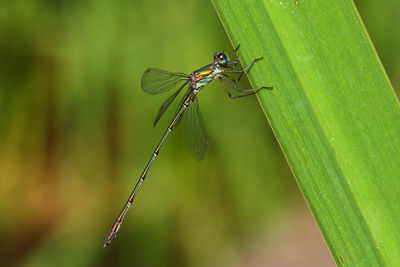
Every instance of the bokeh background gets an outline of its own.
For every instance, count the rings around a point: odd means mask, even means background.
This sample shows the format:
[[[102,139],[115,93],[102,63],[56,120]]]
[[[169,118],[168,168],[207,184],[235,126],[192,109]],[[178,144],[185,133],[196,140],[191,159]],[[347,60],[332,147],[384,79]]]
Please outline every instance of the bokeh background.
[[[210,2],[201,0],[149,1],[142,0],[120,1],[90,0],[80,1],[16,0],[0,2],[0,244],[1,266],[334,266],[334,263],[255,97],[230,100],[218,83],[208,85],[199,97],[210,139],[209,151],[204,161],[198,162],[191,157],[185,145],[183,126],[177,127],[167,141],[149,174],[115,241],[110,248],[102,249],[104,239],[170,120],[179,100],[154,129],[152,123],[160,105],[169,95],[151,96],[140,91],[140,78],[147,66],[188,73],[210,62],[215,51],[224,51],[232,55],[232,47]],[[356,4],[394,87],[400,88],[400,2],[396,0],[385,1],[357,0]],[[241,87],[249,87],[245,80]]]

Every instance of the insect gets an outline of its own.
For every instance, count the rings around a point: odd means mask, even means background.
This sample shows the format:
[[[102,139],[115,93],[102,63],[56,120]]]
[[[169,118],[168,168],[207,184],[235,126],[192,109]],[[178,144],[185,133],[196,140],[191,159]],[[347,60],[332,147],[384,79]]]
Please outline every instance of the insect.
[[[241,70],[235,70],[239,60],[237,52],[240,45],[234,50],[235,59],[232,63],[224,52],[216,52],[213,57],[213,62],[205,66],[194,71],[189,75],[179,72],[174,73],[167,71],[154,68],[149,68],[144,72],[141,82],[141,86],[144,92],[154,95],[166,92],[180,85],[179,89],[174,93],[162,104],[154,122],[154,127],[173,101],[185,86],[189,86],[173,119],[152,155],[122,210],[110,230],[105,240],[104,248],[109,245],[115,237],[140,187],[145,179],[148,172],[166,139],[172,131],[174,127],[180,120],[185,112],[186,113],[185,126],[185,132],[186,142],[190,152],[195,159],[200,160],[204,158],[208,144],[208,138],[203,119],[200,112],[197,95],[207,84],[216,79],[220,80],[225,91],[231,99],[243,97],[255,94],[258,90],[265,89],[272,89],[273,87],[263,87],[247,89],[239,89],[236,85],[240,80],[243,74],[251,69],[255,62],[263,59],[263,57],[254,59],[248,66]],[[244,94],[233,96],[227,88],[225,84]],[[238,74],[237,79],[230,77],[229,74]]]

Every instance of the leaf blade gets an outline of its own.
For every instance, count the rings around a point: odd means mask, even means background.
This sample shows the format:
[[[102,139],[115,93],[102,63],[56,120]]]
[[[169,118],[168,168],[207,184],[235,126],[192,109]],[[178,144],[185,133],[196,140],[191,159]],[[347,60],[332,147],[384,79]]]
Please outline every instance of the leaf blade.
[[[241,44],[240,56],[246,65],[253,57],[264,56],[264,60],[248,76],[256,87],[274,85],[274,92],[259,92],[258,99],[268,119],[337,263],[345,263],[351,265],[393,265],[400,260],[400,256],[396,249],[400,243],[393,233],[399,234],[400,218],[399,189],[392,185],[398,183],[400,163],[396,151],[400,151],[400,109],[393,90],[352,2],[348,1],[301,1],[295,2],[213,0],[215,7],[234,45]]]

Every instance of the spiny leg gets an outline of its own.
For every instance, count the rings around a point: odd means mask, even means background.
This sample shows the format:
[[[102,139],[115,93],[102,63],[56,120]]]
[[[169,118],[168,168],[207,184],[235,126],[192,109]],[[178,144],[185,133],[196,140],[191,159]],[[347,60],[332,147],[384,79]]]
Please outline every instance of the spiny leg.
[[[239,81],[240,80],[236,80],[231,77],[228,75],[224,73],[222,73],[222,75],[230,80],[235,83],[238,83]],[[273,87],[260,87],[262,88],[258,88],[261,89],[273,89]],[[234,86],[230,84],[231,86],[235,88]],[[257,89],[256,87],[255,91]],[[248,89],[251,90],[253,89]]]
[[[250,70],[254,64],[256,62],[263,59],[263,57],[260,57],[255,59],[243,69],[241,70],[225,70],[222,72],[231,73],[240,73],[239,77],[235,81],[233,78],[229,77],[233,82],[238,83],[240,80],[243,74],[244,73],[250,71]]]
[[[236,80],[228,75],[224,73],[222,73],[222,75],[230,80],[235,83],[238,83],[239,81],[240,80]]]
[[[232,69],[236,68],[237,62],[238,64],[239,58],[237,52],[238,48],[239,50],[240,45],[241,44],[239,44],[234,51],[235,57],[235,61],[230,63],[228,63],[226,67],[228,68],[232,68]]]
[[[230,86],[236,90],[240,92],[253,92],[263,89],[273,89],[273,87],[266,87],[264,86],[256,88],[246,89],[241,89],[237,87],[228,81],[228,80],[221,76],[219,76],[219,79],[222,79],[224,81]]]
[[[244,97],[248,96],[253,95],[257,92],[257,90],[246,94],[236,96],[232,96],[228,89],[226,87],[223,81],[223,78],[221,77],[219,77],[219,81],[220,81],[224,89],[230,98],[233,99]],[[262,89],[261,87],[260,89]],[[250,90],[252,90],[251,88]]]

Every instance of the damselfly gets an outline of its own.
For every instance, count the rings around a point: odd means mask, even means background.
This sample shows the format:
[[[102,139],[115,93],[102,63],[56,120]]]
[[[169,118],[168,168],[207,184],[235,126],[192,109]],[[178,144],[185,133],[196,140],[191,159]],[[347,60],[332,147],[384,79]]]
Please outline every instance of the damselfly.
[[[247,89],[241,89],[234,85],[240,81],[243,74],[251,69],[255,62],[261,60],[262,57],[254,59],[248,66],[241,70],[235,70],[239,60],[237,52],[240,45],[234,50],[235,57],[235,61],[231,62],[225,53],[219,52],[215,53],[213,57],[213,62],[193,72],[189,75],[178,72],[174,73],[167,71],[154,68],[148,68],[142,76],[141,85],[142,89],[147,93],[155,95],[168,91],[180,85],[179,89],[168,98],[162,105],[153,124],[155,125],[173,101],[184,87],[188,85],[188,88],[172,121],[169,125],[164,135],[154,151],[122,210],[118,216],[105,240],[104,248],[109,245],[115,237],[134,199],[150,168],[166,139],[186,111],[185,128],[185,135],[187,144],[190,152],[195,159],[200,160],[204,158],[208,144],[208,138],[203,119],[200,112],[197,95],[205,85],[216,79],[220,80],[224,89],[230,98],[233,99],[255,94],[258,90],[265,89],[272,89],[272,87],[263,87]],[[244,94],[233,96],[227,88],[225,84]],[[229,74],[238,74],[239,76],[235,79],[229,76]]]

